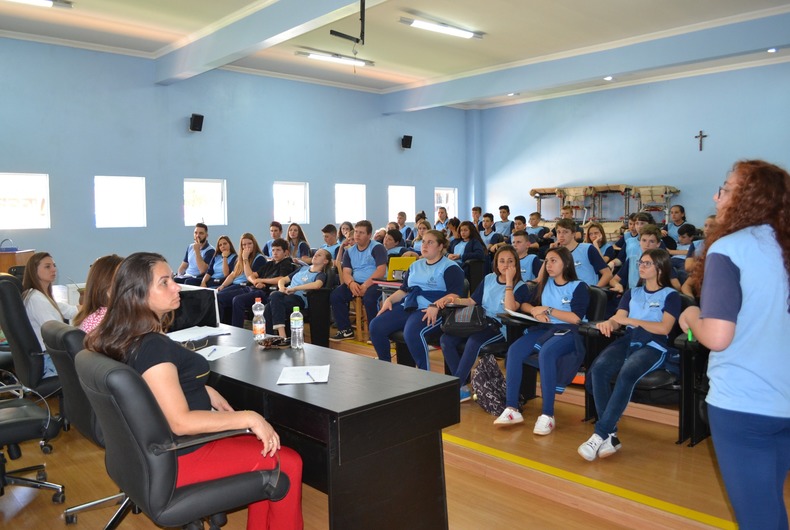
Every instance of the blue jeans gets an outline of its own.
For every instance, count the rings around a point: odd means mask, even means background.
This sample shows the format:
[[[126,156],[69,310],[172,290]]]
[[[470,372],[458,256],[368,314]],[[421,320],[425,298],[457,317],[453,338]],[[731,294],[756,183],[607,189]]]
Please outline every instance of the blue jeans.
[[[723,480],[741,530],[787,530],[788,521],[784,498],[784,486],[790,467],[790,418],[772,417],[723,409],[708,405],[708,413],[715,451]]]
[[[336,326],[339,331],[351,329],[348,305],[354,297],[349,288],[344,283],[333,290],[330,296],[330,302],[333,312]],[[362,300],[367,316],[369,322],[375,317],[378,311],[378,301],[380,294],[380,288],[373,284],[363,295]]]
[[[421,320],[425,314],[422,310],[405,311],[401,303],[394,305],[392,311],[387,311],[372,319],[369,324],[370,339],[377,353],[379,359],[391,363],[391,357],[389,335],[398,330],[403,330],[404,339],[408,349],[418,368],[426,370],[430,370],[429,353],[427,338],[430,334],[439,330],[442,321],[440,317],[433,325],[428,326],[426,321]]]
[[[550,416],[554,415],[555,392],[564,390],[564,384],[560,390],[558,383],[559,374],[558,365],[564,357],[571,355],[575,356],[577,348],[574,332],[559,336],[553,336],[557,328],[538,327],[528,328],[526,333],[512,344],[508,350],[506,372],[506,405],[518,409],[523,371],[523,366],[534,352],[538,351],[538,365],[540,372],[541,393],[543,402],[542,413]],[[583,360],[583,351],[575,370],[577,370]]]
[[[271,333],[274,329],[273,325],[281,326],[285,326],[293,310],[293,306],[298,306],[301,312],[306,307],[306,303],[301,297],[296,294],[288,294],[278,291],[270,292],[268,303],[265,307],[264,312],[264,316],[267,327],[267,332]]]
[[[645,375],[661,367],[665,361],[666,353],[650,346],[644,346],[632,352],[631,337],[629,333],[609,345],[594,361],[589,373],[598,419],[595,425],[595,433],[604,438],[617,431],[617,423],[625,410],[631,398],[636,383]],[[617,375],[616,383],[613,390],[610,381]]]
[[[490,328],[466,338],[443,334],[440,339],[440,345],[447,364],[453,375],[459,378],[461,385],[465,385],[469,378],[472,367],[479,354],[482,347],[489,344],[505,340],[504,336],[499,329],[494,329]]]

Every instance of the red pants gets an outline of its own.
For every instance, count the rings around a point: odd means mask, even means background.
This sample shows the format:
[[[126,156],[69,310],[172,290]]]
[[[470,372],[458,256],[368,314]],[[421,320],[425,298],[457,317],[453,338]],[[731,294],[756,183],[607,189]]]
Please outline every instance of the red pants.
[[[205,445],[191,453],[178,457],[178,474],[176,488],[203,481],[225,477],[250,471],[272,469],[276,464],[276,458],[262,456],[263,445],[255,436],[247,435],[222,439]],[[290,489],[285,498],[279,501],[259,501],[248,506],[247,530],[270,529],[274,530],[303,529],[303,521],[301,508],[302,484],[302,462],[298,452],[283,446],[279,451],[281,471],[287,475],[290,481]]]

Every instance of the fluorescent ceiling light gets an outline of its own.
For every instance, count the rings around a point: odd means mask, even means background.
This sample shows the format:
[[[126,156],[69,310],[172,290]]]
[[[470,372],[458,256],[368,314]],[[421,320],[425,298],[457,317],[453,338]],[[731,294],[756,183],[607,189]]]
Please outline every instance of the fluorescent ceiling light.
[[[24,4],[35,6],[44,7],[54,7],[52,6],[60,7],[69,8],[73,7],[73,2],[66,0],[10,0],[8,1]]]
[[[428,22],[429,21],[410,19],[412,18],[401,17],[400,22],[415,28],[421,29],[466,39],[477,38],[482,38],[482,34],[463,29],[442,23]]]
[[[333,53],[313,52],[307,52],[297,51],[296,54],[302,56],[312,59],[346,65],[362,67],[367,66],[374,66],[373,61],[365,60]]]
[[[613,80],[613,76],[607,76],[602,79],[606,81],[611,81]]]
[[[777,51],[777,49],[775,48],[771,48],[767,50],[767,53],[776,53]]]

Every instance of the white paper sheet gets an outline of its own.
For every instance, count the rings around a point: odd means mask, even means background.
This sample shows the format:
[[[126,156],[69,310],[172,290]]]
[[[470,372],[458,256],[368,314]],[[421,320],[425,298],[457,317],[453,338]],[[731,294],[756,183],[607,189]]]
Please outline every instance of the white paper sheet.
[[[206,326],[195,326],[166,334],[169,337],[176,342],[197,341],[212,336],[229,335],[230,333],[222,330],[222,328]]]
[[[210,346],[195,351],[208,360],[213,361],[241,350],[245,349],[244,347],[228,346]]]
[[[277,382],[278,385],[291,384],[301,384],[324,383],[328,382],[330,365],[324,365],[320,366],[310,366],[284,367]]]

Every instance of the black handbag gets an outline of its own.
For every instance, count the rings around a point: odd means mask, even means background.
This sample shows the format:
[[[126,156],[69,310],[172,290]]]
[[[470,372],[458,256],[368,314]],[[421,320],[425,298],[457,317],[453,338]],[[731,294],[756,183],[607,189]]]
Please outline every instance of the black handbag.
[[[500,325],[497,321],[487,316],[484,308],[478,305],[471,306],[462,306],[446,308],[442,317],[443,321],[441,325],[442,332],[447,334],[460,337],[467,337],[490,328],[498,328]]]

